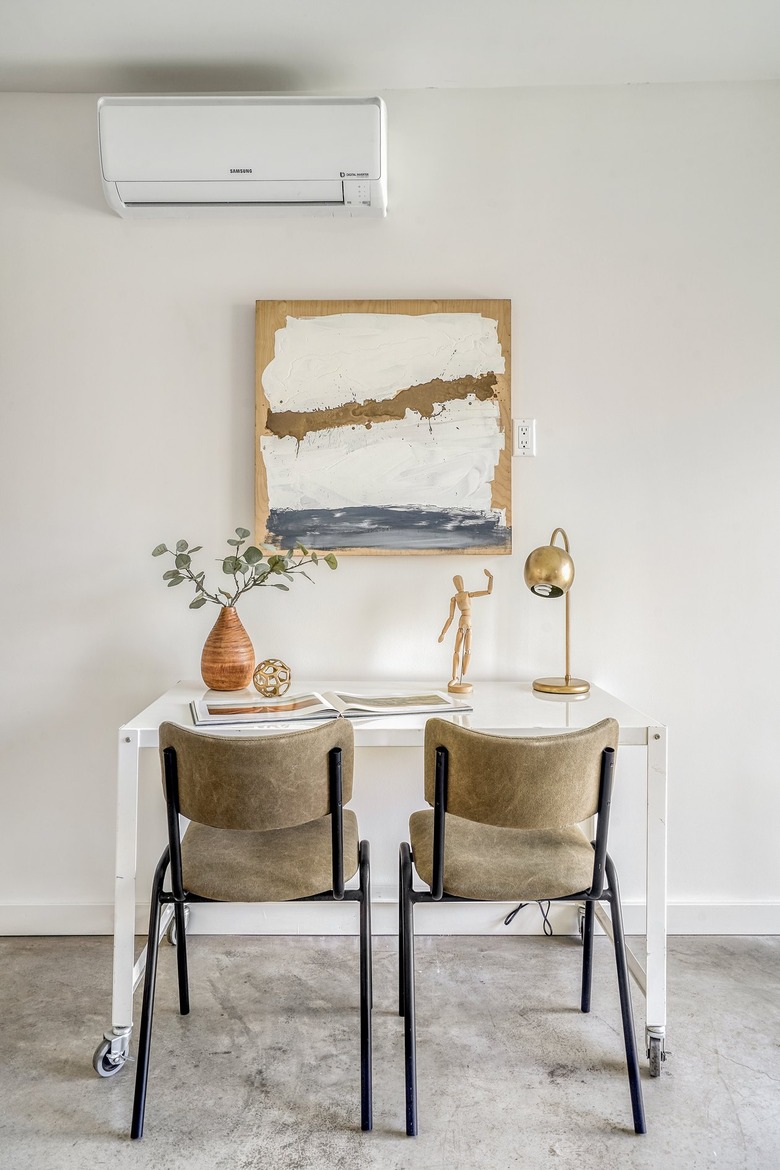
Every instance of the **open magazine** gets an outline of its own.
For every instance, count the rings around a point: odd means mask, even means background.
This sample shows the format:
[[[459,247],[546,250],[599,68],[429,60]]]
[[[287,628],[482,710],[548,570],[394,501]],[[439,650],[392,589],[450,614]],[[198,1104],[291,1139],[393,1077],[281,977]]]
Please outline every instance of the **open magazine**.
[[[295,720],[333,718],[343,715],[349,717],[392,715],[416,713],[443,714],[472,709],[470,704],[460,699],[454,699],[444,692],[380,696],[364,696],[338,691],[326,691],[283,696],[279,698],[214,699],[195,700],[190,703],[195,726],[253,724]]]

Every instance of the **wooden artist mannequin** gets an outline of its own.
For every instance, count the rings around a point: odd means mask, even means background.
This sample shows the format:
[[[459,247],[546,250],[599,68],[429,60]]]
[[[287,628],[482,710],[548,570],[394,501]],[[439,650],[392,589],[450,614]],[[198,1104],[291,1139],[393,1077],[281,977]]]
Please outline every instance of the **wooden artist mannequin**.
[[[493,587],[493,575],[485,568],[484,573],[488,579],[488,586],[486,590],[468,592],[464,590],[462,576],[456,576],[452,579],[457,593],[450,599],[449,616],[438,639],[441,643],[454,618],[456,605],[460,613],[454,648],[452,668],[452,678],[448,685],[448,692],[463,694],[470,694],[473,690],[473,685],[462,681],[468,669],[471,654],[472,634],[471,600],[476,597],[490,595]]]

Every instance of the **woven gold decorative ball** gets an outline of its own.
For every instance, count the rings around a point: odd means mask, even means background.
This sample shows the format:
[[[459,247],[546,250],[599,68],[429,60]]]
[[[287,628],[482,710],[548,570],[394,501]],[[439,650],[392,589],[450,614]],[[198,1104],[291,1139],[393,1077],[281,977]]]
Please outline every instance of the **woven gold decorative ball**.
[[[253,684],[260,694],[268,698],[282,696],[289,689],[291,682],[291,668],[281,660],[276,658],[263,661],[257,665],[253,675]]]

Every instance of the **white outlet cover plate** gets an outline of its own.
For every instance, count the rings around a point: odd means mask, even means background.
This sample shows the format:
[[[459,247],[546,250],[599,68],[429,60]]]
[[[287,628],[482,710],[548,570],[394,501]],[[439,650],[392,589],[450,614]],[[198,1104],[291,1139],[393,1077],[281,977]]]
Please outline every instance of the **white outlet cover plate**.
[[[536,419],[513,419],[514,457],[534,457],[536,453]]]

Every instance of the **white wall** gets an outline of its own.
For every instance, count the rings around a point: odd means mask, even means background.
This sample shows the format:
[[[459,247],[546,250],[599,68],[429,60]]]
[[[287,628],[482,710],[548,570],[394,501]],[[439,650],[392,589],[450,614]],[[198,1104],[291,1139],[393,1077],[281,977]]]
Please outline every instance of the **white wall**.
[[[247,598],[242,613],[259,656],[280,655],[302,675],[447,678],[450,648],[436,644],[455,570],[476,581],[486,563],[496,574],[496,592],[478,611],[473,677],[529,677],[561,670],[561,609],[533,598],[522,585],[523,557],[559,524],[568,529],[579,574],[572,601],[574,670],[670,725],[670,898],[702,909],[679,917],[682,927],[726,928],[743,902],[745,930],[778,929],[777,823],[780,819],[775,688],[778,655],[776,526],[780,348],[779,85],[390,93],[390,213],[386,221],[279,220],[124,222],[107,211],[99,186],[93,96],[0,96],[2,607],[0,929],[100,928],[112,896],[116,727],[179,677],[195,677],[213,608],[190,613],[184,589],[165,591],[150,549],[183,536],[213,551],[236,525],[253,524],[253,305],[258,297],[509,297],[513,301],[514,413],[538,419],[538,458],[515,462],[515,553],[511,558],[345,558],[336,574]],[[145,799],[144,822],[154,820],[156,792]]]

